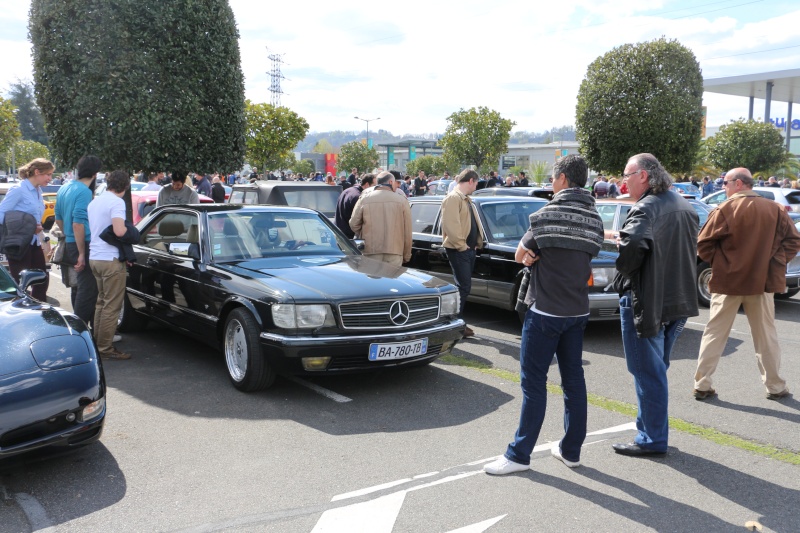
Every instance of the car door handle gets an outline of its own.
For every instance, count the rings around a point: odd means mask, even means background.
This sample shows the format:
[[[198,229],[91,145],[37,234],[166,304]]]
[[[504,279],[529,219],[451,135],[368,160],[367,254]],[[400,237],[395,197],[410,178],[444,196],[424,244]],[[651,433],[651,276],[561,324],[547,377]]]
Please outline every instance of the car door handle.
[[[146,262],[147,265],[150,266],[156,267],[160,265],[160,263],[157,259],[149,256]]]

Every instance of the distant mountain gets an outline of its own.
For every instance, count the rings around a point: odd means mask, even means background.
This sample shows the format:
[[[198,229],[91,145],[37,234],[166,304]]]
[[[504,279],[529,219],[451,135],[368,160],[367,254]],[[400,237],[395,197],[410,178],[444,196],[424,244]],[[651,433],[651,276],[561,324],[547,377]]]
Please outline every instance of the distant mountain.
[[[326,140],[336,149],[349,142],[366,138],[366,129],[359,132],[337,130],[325,132],[310,132],[303,141],[298,144],[294,151],[299,152],[310,152],[319,141]],[[573,126],[563,126],[539,133],[535,132],[519,131],[512,133],[508,144],[547,143],[561,141],[575,141],[575,131]],[[435,140],[441,137],[441,133],[405,134],[397,136],[386,130],[380,129],[376,131],[370,131],[370,137],[375,145],[395,142],[407,139],[418,139]]]

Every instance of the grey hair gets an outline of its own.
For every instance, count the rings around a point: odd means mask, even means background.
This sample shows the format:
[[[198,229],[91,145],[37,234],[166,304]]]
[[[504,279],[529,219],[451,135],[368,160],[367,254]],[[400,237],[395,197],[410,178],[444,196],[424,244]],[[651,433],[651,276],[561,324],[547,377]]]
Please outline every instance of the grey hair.
[[[395,180],[394,175],[388,171],[384,171],[377,175],[377,185],[385,185]]]
[[[642,153],[631,157],[629,161],[633,161],[639,168],[647,171],[649,186],[653,194],[660,194],[669,190],[673,183],[673,179],[654,155],[647,153]]]

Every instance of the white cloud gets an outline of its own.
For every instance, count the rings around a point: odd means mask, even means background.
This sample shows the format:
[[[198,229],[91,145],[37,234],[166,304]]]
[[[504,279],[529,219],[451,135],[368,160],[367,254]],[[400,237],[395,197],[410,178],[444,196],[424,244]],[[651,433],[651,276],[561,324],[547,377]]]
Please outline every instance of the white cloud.
[[[795,68],[800,60],[800,47],[747,56],[739,54],[800,44],[790,29],[800,27],[800,10],[791,3],[779,7],[770,2],[742,8],[739,1],[630,0],[563,0],[553,3],[467,0],[458,3],[409,0],[400,4],[377,3],[371,0],[265,2],[258,0],[231,0],[240,33],[240,46],[247,98],[261,103],[270,101],[269,53],[284,53],[282,103],[307,118],[313,130],[361,130],[365,125],[351,117],[382,117],[371,126],[398,133],[443,132],[448,115],[462,107],[487,106],[518,122],[517,128],[538,131],[574,122],[575,99],[588,64],[615,46],[667,36],[693,49],[707,78]],[[0,44],[4,52],[0,64],[6,79],[31,77],[30,45],[16,33]],[[704,100],[709,107],[708,122],[710,127],[747,114],[748,100],[707,94]],[[29,2],[0,1],[0,21],[26,27]]]

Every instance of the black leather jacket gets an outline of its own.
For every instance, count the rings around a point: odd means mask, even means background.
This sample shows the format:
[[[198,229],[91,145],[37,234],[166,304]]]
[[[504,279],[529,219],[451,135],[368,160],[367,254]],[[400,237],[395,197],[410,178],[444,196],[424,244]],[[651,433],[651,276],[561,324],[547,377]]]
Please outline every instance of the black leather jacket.
[[[677,193],[669,191],[656,195],[648,190],[631,209],[620,231],[620,253],[615,265],[618,271],[613,287],[621,295],[629,289],[632,293],[633,316],[637,334],[640,338],[655,336],[663,324],[698,314],[698,305],[696,283],[696,253],[699,219],[693,207]]]

